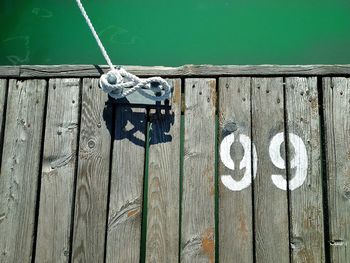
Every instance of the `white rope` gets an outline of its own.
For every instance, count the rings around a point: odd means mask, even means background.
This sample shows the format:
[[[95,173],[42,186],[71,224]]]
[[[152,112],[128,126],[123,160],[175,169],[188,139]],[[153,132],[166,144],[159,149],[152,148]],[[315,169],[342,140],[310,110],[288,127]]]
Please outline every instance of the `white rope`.
[[[101,89],[106,92],[112,97],[116,99],[122,98],[127,96],[137,91],[147,98],[157,101],[168,99],[171,95],[172,89],[168,82],[166,82],[163,78],[159,77],[153,77],[145,79],[141,79],[134,75],[128,72],[124,69],[120,67],[116,68],[112,63],[105,49],[80,0],[76,0],[76,2],[100,49],[110,69],[107,73],[102,75],[99,82]],[[151,95],[144,91],[144,89],[151,89],[156,95]]]
[[[105,59],[111,70],[112,70],[115,68],[112,63],[101,41],[98,36],[98,35],[93,26],[80,0],[76,0],[77,4],[91,31],[102,53]]]

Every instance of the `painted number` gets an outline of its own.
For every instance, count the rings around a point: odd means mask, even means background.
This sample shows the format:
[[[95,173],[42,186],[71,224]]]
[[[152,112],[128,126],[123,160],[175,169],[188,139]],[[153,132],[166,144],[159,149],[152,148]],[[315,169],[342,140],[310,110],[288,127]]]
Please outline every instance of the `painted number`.
[[[240,181],[233,179],[231,175],[221,175],[221,181],[226,187],[232,191],[240,191],[250,186],[252,179],[251,175],[252,171],[251,163],[251,148],[253,151],[253,180],[256,176],[257,168],[257,162],[258,158],[255,146],[248,136],[241,134],[239,137],[239,141],[243,147],[244,151],[244,156],[240,163],[240,170],[245,169],[244,175]],[[293,178],[289,180],[289,190],[294,190],[303,184],[307,176],[308,158],[305,144],[300,137],[292,133],[289,133],[289,141],[294,149],[294,156],[290,163],[291,170],[296,170]],[[285,165],[285,161],[282,157],[280,151],[281,146],[284,141],[284,133],[282,132],[275,135],[272,139],[269,146],[269,155],[272,162],[278,169],[286,169]],[[235,165],[230,152],[231,147],[235,140],[235,134],[230,134],[224,138],[220,145],[220,157],[223,164],[229,169],[233,171],[235,170]],[[273,184],[281,190],[287,190],[287,182],[282,175],[274,174],[270,176]]]
[[[295,168],[295,174],[293,178],[289,180],[289,189],[294,190],[302,185],[306,179],[307,173],[308,159],[307,154],[306,147],[301,138],[293,133],[289,133],[289,142],[294,148],[295,153],[293,158],[290,162],[290,166],[291,170]],[[272,139],[269,148],[269,154],[272,162],[276,167],[281,169],[285,169],[285,162],[280,153],[280,147],[284,140],[284,133],[282,132],[275,135]],[[278,188],[283,190],[287,190],[287,181],[280,175],[272,174],[271,178],[273,182]]]
[[[222,183],[229,189],[233,191],[239,191],[244,189],[248,187],[251,183],[252,178],[251,177],[251,148],[253,148],[253,158],[254,162],[253,165],[254,179],[256,175],[257,158],[257,154],[255,146],[252,147],[251,141],[249,137],[245,135],[241,134],[239,138],[239,141],[243,147],[244,151],[244,156],[240,163],[239,169],[241,170],[245,167],[245,172],[243,178],[239,181],[234,180],[231,175],[222,175],[221,178]],[[224,138],[220,146],[220,153],[221,159],[224,165],[229,169],[234,170],[235,168],[234,162],[231,157],[230,152],[231,145],[234,143],[235,137],[233,133]]]

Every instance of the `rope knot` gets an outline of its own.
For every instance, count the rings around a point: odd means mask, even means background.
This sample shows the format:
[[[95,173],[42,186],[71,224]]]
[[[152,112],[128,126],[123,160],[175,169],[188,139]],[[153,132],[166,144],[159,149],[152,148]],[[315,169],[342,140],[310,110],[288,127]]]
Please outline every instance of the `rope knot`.
[[[164,100],[169,98],[172,92],[172,88],[163,78],[159,77],[152,77],[144,79],[141,79],[122,68],[117,68],[107,72],[100,77],[100,86],[103,91],[107,93],[112,97],[116,99],[122,98],[127,96],[137,91],[146,97],[153,100],[158,101]],[[154,95],[151,95],[147,92],[144,91],[148,89],[153,91]]]

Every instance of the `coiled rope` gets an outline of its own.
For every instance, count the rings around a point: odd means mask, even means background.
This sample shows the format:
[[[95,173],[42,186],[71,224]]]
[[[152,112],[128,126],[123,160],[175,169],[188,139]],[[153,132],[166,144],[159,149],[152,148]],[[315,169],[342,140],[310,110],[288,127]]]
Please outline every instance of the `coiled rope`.
[[[128,72],[121,67],[115,67],[112,62],[105,49],[80,0],[76,0],[76,2],[100,49],[110,69],[107,73],[102,75],[99,82],[101,89],[112,97],[116,99],[122,98],[127,96],[137,91],[146,97],[155,101],[161,101],[169,98],[171,94],[172,89],[168,82],[160,77],[153,77],[142,79]],[[147,89],[152,89],[155,95],[151,95],[144,90]]]

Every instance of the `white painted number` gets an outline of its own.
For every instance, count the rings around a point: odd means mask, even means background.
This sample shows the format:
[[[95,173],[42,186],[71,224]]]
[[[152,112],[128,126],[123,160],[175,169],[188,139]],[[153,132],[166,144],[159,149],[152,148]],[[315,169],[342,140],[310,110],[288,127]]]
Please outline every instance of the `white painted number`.
[[[252,170],[251,163],[251,149],[253,149],[253,180],[256,176],[257,168],[257,152],[254,144],[253,144],[248,136],[241,134],[239,137],[239,141],[243,147],[244,151],[244,156],[240,163],[240,170],[245,169],[244,175],[240,181],[233,179],[231,175],[221,175],[221,181],[226,187],[232,191],[240,191],[250,186],[252,180],[251,175]],[[290,163],[290,168],[295,170],[295,174],[293,178],[289,180],[289,190],[294,190],[303,184],[307,176],[308,159],[307,154],[306,147],[301,138],[293,133],[289,133],[289,141],[294,149],[294,156]],[[282,132],[275,135],[272,139],[269,146],[269,154],[272,162],[278,169],[286,169],[285,165],[285,161],[282,157],[280,151],[281,146],[284,141],[284,133]],[[220,157],[223,164],[229,169],[233,171],[235,170],[235,165],[230,152],[231,147],[235,139],[235,135],[232,133],[224,138],[220,145]],[[274,174],[270,176],[272,181],[280,190],[287,190],[287,182],[282,175]]]
[[[290,168],[292,169],[296,168],[294,177],[289,180],[289,189],[294,190],[299,187],[303,184],[306,178],[307,174],[308,158],[307,154],[306,147],[301,138],[293,133],[289,133],[289,142],[294,148],[294,158],[290,162]],[[281,169],[285,169],[285,162],[280,153],[280,147],[284,139],[284,133],[282,132],[275,135],[272,139],[270,143],[269,150],[270,157],[272,162],[276,167]],[[282,175],[272,174],[271,178],[273,182],[279,189],[286,190],[287,188],[287,182]]]
[[[252,178],[251,177],[251,141],[249,137],[245,135],[241,134],[239,138],[239,141],[243,147],[244,151],[244,156],[240,163],[239,169],[241,170],[245,167],[245,172],[243,178],[239,181],[234,180],[231,175],[222,175],[221,178],[222,183],[229,189],[233,191],[239,191],[244,189],[248,187],[251,183]],[[224,165],[231,170],[235,170],[235,166],[230,154],[230,149],[235,139],[235,137],[233,133],[224,138],[220,146],[220,153],[221,159]],[[254,179],[256,175],[257,158],[257,154],[255,146],[253,144],[253,157],[254,163],[253,162]]]

